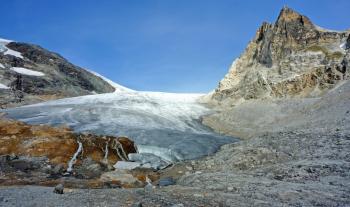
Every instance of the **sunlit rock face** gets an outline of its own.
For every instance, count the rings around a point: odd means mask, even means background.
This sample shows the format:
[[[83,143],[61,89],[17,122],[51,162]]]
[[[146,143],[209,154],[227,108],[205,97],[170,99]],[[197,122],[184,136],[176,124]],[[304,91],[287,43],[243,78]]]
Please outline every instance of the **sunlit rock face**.
[[[289,8],[285,7],[281,11],[275,23],[273,24],[265,22],[257,31],[255,36],[248,45],[245,50],[233,63],[228,73],[219,84],[211,98],[214,102],[231,104],[238,100],[243,100],[267,98],[302,97],[313,97],[321,95],[344,80],[350,80],[349,69],[350,56],[348,44],[349,45],[350,32],[346,31],[342,32],[338,31],[327,30],[313,24],[309,18],[298,13]]]
[[[29,125],[22,122],[4,119],[0,118],[0,185],[39,185],[54,186],[60,183],[64,182],[66,187],[77,188],[93,188],[116,187],[142,187],[147,184],[147,180],[154,181],[158,179],[158,174],[151,169],[144,168],[140,168],[131,172],[127,170],[120,170],[113,167],[117,163],[132,163],[127,161],[129,154],[137,154],[137,149],[133,141],[125,137],[102,136],[90,134],[75,133],[67,127],[52,127],[45,125]]]
[[[78,132],[89,132],[106,135],[114,135],[130,137],[137,145],[139,153],[151,153],[158,156],[167,161],[174,161],[197,158],[215,152],[221,145],[236,141],[236,139],[219,135],[215,133],[200,123],[200,116],[212,112],[197,101],[201,94],[179,94],[148,92],[137,92],[131,91],[114,93],[95,95],[64,99],[28,106],[6,110],[8,117],[17,119],[32,124],[47,124],[55,126],[65,124],[71,127]]]
[[[99,136],[88,134],[77,134],[73,132],[68,128],[61,127],[59,128],[55,128],[43,125],[44,126],[33,126],[25,124],[21,122],[5,120],[0,120],[0,155],[10,155],[34,157],[46,157],[51,165],[61,165],[68,171],[72,171],[73,165],[80,165],[84,159],[90,159],[97,163],[102,163],[113,166],[117,161],[127,159],[128,154],[137,152],[133,141],[125,137]]]

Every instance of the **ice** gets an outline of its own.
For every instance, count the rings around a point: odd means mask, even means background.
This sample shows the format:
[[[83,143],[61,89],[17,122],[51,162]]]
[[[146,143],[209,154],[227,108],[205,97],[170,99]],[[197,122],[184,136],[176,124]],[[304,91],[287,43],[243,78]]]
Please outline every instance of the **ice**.
[[[19,67],[13,67],[10,69],[16,72],[24,75],[33,76],[44,76],[45,74],[41,72],[36,71],[25,68]]]
[[[156,170],[160,170],[165,168],[169,166],[169,163],[161,159],[161,157],[159,157],[153,154],[147,153],[130,153],[128,156],[130,161],[137,162],[141,163],[143,167],[144,166],[149,166],[149,168],[152,168]]]
[[[73,168],[73,165],[76,163],[77,157],[82,151],[83,147],[82,143],[79,140],[78,142],[78,148],[77,150],[70,161],[69,161],[68,165],[67,172],[72,172]]]
[[[0,68],[5,68],[5,67],[1,62],[0,64]]]
[[[9,87],[1,83],[0,84],[0,89],[9,89]]]
[[[46,102],[28,106],[3,110],[7,113],[9,118],[14,118],[32,124],[48,124],[56,126],[62,124],[66,124],[73,128],[76,132],[88,132],[106,135],[125,136],[130,137],[136,143],[140,153],[151,153],[171,162],[187,159],[191,159],[210,154],[218,150],[221,145],[238,140],[233,138],[219,135],[200,123],[200,116],[213,112],[203,105],[199,104],[197,100],[203,95],[201,94],[177,94],[173,93],[125,91],[113,93],[93,95],[70,98]]]
[[[346,49],[346,46],[347,42],[345,42],[341,43],[341,45],[339,47],[344,50]]]

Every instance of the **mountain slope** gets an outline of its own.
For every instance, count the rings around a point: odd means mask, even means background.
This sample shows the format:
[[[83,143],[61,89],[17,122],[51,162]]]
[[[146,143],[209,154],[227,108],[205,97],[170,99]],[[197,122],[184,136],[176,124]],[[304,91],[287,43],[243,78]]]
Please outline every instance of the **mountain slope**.
[[[0,39],[0,106],[4,108],[40,102],[48,100],[69,97],[100,93],[109,93],[118,90],[126,90],[126,88],[118,85],[111,85],[112,81],[107,81],[102,77],[72,64],[58,54],[46,50],[39,46],[25,43],[14,42],[8,40]]]
[[[349,72],[350,50],[350,35],[349,31],[341,32],[326,30],[315,25],[305,16],[301,15],[289,8],[285,7],[281,11],[276,22],[272,24],[264,22],[258,30],[255,37],[248,45],[246,49],[241,56],[234,61],[228,73],[221,82],[211,97],[211,99],[222,103],[241,100],[264,98],[297,97],[311,97],[321,95],[342,81],[350,78]]]

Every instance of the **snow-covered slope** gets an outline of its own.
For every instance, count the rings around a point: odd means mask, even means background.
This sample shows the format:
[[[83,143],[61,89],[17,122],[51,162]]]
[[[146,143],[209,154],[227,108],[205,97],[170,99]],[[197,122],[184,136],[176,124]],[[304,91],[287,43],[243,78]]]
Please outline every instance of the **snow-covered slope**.
[[[88,70],[86,71],[88,71],[98,77],[99,77],[115,88],[115,92],[127,91],[130,92],[134,90],[125,87],[119,84],[118,84],[107,78],[94,71]]]
[[[33,124],[47,124],[54,125],[67,124],[79,132],[88,131],[100,134],[121,135],[127,136],[134,140],[138,145],[139,151],[155,154],[167,160],[175,161],[178,160],[195,158],[212,153],[218,149],[223,144],[235,141],[234,139],[216,134],[199,122],[199,117],[211,111],[196,101],[202,94],[181,94],[154,92],[123,91],[119,92],[70,98],[47,102],[18,108],[5,110],[9,117],[18,119]]]
[[[0,89],[9,89],[9,87],[1,83],[0,84]]]

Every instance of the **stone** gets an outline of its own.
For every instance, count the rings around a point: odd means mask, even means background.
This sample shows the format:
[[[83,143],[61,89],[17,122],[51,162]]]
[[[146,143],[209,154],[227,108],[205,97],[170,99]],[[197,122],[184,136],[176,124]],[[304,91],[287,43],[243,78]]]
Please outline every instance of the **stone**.
[[[193,167],[191,166],[186,166],[186,168],[188,171],[192,171],[193,169]]]
[[[147,183],[145,187],[144,186],[144,190],[148,192],[152,191],[154,186],[150,183]]]
[[[143,206],[141,202],[136,202],[132,204],[131,207],[142,207]]]
[[[64,188],[63,184],[59,184],[56,186],[55,187],[53,192],[57,194],[63,194],[64,192]]]
[[[184,207],[184,204],[180,203],[178,204],[174,204],[170,206],[172,207]]]
[[[52,174],[62,174],[63,173],[65,169],[63,164],[59,164],[55,166],[52,170]]]
[[[174,179],[170,177],[164,177],[166,178],[162,178],[158,181],[158,185],[161,186],[165,186],[174,185],[175,183]]]
[[[145,184],[144,183],[140,181],[131,174],[124,170],[114,170],[116,171],[112,171],[104,173],[101,175],[100,180],[107,183],[119,184],[120,185],[123,187],[128,187],[126,188],[135,187],[144,187]]]
[[[118,161],[113,167],[116,169],[125,170],[131,170],[141,167],[141,163],[137,162],[122,161]]]

